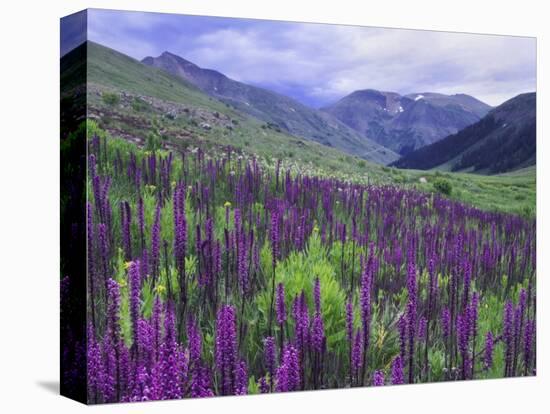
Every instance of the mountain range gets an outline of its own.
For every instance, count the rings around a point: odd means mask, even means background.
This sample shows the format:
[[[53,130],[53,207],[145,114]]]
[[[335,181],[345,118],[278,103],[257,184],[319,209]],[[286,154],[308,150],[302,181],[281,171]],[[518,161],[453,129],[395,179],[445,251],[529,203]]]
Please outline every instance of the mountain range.
[[[447,95],[429,92],[405,95],[368,89],[353,92],[332,105],[319,109],[310,108],[291,98],[271,91],[234,80],[215,70],[205,69],[170,52],[165,52],[157,57],[147,57],[139,61],[107,47],[90,41],[62,58],[64,85],[74,87],[71,72],[81,60],[82,52],[87,54],[87,71],[89,116],[101,120],[103,127],[137,142],[143,142],[151,119],[159,116],[165,119],[165,134],[177,140],[188,137],[201,140],[206,133],[213,142],[242,142],[253,151],[284,154],[290,157],[296,152],[301,159],[321,157],[344,160],[347,153],[374,163],[412,169],[435,169],[493,174],[535,164],[536,133],[535,94],[522,94],[495,108],[465,94]],[[113,91],[121,98],[120,105],[105,105],[101,98]],[[134,108],[148,108],[146,112]]]
[[[393,164],[397,167],[411,169],[434,169],[492,174],[506,172],[515,170],[536,164],[536,92],[519,95],[505,102],[492,110],[479,121],[433,144],[424,147],[403,157]]]
[[[302,137],[343,151],[364,158],[385,164],[396,160],[399,156],[392,150],[371,140],[366,136],[355,130],[328,113],[308,107],[293,99],[266,89],[254,86],[234,80],[217,71],[203,68],[179,56],[169,52],[165,52],[157,57],[146,56],[141,62],[146,65],[158,68],[188,81],[207,94],[239,110],[265,122],[269,126],[286,132],[292,135]]]
[[[478,121],[489,111],[491,107],[471,96],[463,94],[449,95],[428,92],[403,95],[393,92],[386,92],[370,89],[356,91],[344,97],[337,102],[321,109],[332,115],[364,136],[402,155],[409,153],[419,148],[433,143]]]

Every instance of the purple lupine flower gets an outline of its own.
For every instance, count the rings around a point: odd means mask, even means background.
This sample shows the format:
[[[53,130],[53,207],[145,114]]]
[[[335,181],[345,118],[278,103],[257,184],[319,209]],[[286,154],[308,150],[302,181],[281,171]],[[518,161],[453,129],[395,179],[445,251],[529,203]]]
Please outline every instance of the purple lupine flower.
[[[391,374],[391,384],[395,385],[404,384],[404,380],[403,365],[402,360],[400,356],[397,356],[393,361],[392,365]]]
[[[301,381],[300,378],[300,366],[298,352],[291,344],[287,344],[284,349],[280,365],[277,370],[276,377],[276,391],[281,392],[294,391],[299,389]]]
[[[450,333],[450,323],[451,325],[450,317],[450,312],[449,310],[446,306],[442,311],[441,317],[441,321],[443,337],[445,340],[449,337]]]
[[[176,341],[176,333],[174,307],[173,303],[168,302],[165,312],[164,325],[164,337],[159,352],[159,362],[157,367],[160,377],[161,390],[162,392],[161,399],[174,399],[182,397],[182,373],[178,362],[180,357],[178,350],[178,345]]]
[[[457,334],[458,340],[458,348],[461,354],[462,358],[462,378],[467,380],[467,372],[470,362],[468,354],[468,346],[470,334],[471,329],[469,323],[470,321],[469,310],[467,306],[464,313],[457,316],[456,325]]]
[[[316,313],[320,313],[321,305],[321,296],[320,281],[318,277],[315,279],[314,286],[314,297],[315,311]]]
[[[463,265],[464,277],[464,282],[463,280],[464,285],[463,290],[463,297],[462,308],[465,309],[469,301],[469,297],[471,282],[471,266],[469,262],[465,261]]]
[[[346,331],[348,342],[351,344],[353,337],[353,308],[352,297],[350,296],[347,302],[346,307]]]
[[[418,321],[418,329],[417,336],[419,341],[425,341],[427,332],[427,319],[423,316],[421,316]]]
[[[429,317],[432,321],[432,315],[436,306],[437,295],[438,285],[438,276],[436,270],[436,259],[432,256],[429,261],[428,265],[429,281],[428,293],[429,297],[429,307],[428,311],[430,315]]]
[[[407,306],[407,317],[408,339],[409,370],[408,375],[409,383],[412,383],[414,379],[414,353],[416,322],[417,314],[417,291],[416,268],[412,257],[413,251],[411,248],[408,256],[412,256],[409,260],[407,278],[407,286],[409,299]]]
[[[363,337],[362,333],[360,329],[358,329],[353,342],[351,358],[352,370],[352,376],[358,377],[361,371],[362,366],[363,362]]]
[[[194,318],[190,317],[188,322],[187,329],[188,346],[190,363],[192,367],[195,364],[200,364],[202,349],[202,341],[200,331],[198,326]]]
[[[322,317],[320,313],[316,312],[314,316],[312,321],[311,332],[311,345],[314,350],[320,353],[324,351],[325,342],[326,340],[324,332],[324,325]]]
[[[524,358],[524,375],[531,375],[531,363],[533,355],[533,348],[535,332],[536,328],[534,320],[528,320],[526,324],[524,335],[524,350],[523,354]]]
[[[221,307],[218,312],[216,324],[215,357],[216,366],[220,377],[221,395],[230,395],[234,394],[234,373],[236,364],[237,350],[236,327],[235,307],[228,305]]]
[[[377,370],[374,372],[373,379],[373,386],[381,386],[385,385],[385,379],[383,371],[379,370]]]
[[[210,372],[209,369],[201,364],[200,364],[192,371],[194,371],[193,375],[191,379],[190,390],[190,396],[193,398],[202,398],[214,396],[214,394],[211,388]]]
[[[151,261],[151,265],[153,277],[153,280],[156,280],[159,271],[160,259],[160,243],[161,221],[161,208],[160,204],[157,204],[156,208],[154,221],[151,233],[151,255],[150,253]]]
[[[245,234],[239,234],[237,242],[237,265],[239,284],[241,292],[244,297],[248,291],[249,285],[249,257],[246,240]]]
[[[181,284],[185,283],[184,279],[185,269],[185,260],[187,245],[187,224],[185,212],[185,200],[184,196],[185,192],[183,186],[177,186],[174,193],[173,200],[174,232],[174,246],[173,246],[176,268],[177,269]],[[182,285],[182,292],[184,288]]]
[[[275,371],[276,354],[275,341],[273,337],[266,337],[263,342],[264,346],[264,361],[266,370],[270,375],[271,379]]]
[[[124,345],[123,341],[121,340],[118,347],[118,382],[117,380],[118,396],[117,401],[128,401],[128,394],[131,393],[131,389],[129,387],[129,381],[131,373],[130,368],[130,357],[128,349]]]
[[[129,308],[130,318],[132,326],[133,344],[134,347],[137,346],[138,340],[138,324],[140,305],[141,278],[140,275],[140,263],[138,259],[137,261],[131,262],[128,273],[130,290],[129,301]]]
[[[248,392],[248,371],[247,366],[245,361],[241,360],[237,366],[235,372],[235,395],[246,395]]]
[[[364,268],[363,274],[361,278],[360,293],[361,317],[362,322],[363,344],[363,354],[362,369],[364,374],[367,367],[366,364],[366,358],[369,346],[370,340],[371,307],[372,270],[371,263],[372,253],[367,263]]]
[[[108,291],[108,281],[109,277],[108,272],[109,260],[108,256],[109,254],[108,243],[108,239],[107,228],[105,224],[102,223],[98,224],[98,232],[99,248],[101,260],[103,277],[105,287],[105,291]]]
[[[295,334],[297,346],[300,353],[303,356],[306,347],[309,343],[309,328],[310,322],[309,317],[309,313],[304,291],[302,290],[301,294],[295,298],[293,306],[293,315],[295,322]]]
[[[139,196],[138,203],[138,225],[140,237],[141,249],[145,249],[145,224],[144,205],[143,198]]]
[[[513,305],[511,301],[507,301],[504,307],[503,324],[503,334],[502,334],[505,347],[505,372],[504,376],[511,376],[511,372],[514,349],[514,345],[515,341],[513,329],[513,319],[514,309]]]
[[[161,333],[162,327],[161,323],[162,313],[162,305],[159,295],[155,296],[155,297],[151,319],[151,323],[153,335],[153,354],[155,362],[159,359],[159,351],[161,343]]]
[[[96,279],[94,252],[94,236],[93,213],[91,204],[86,202],[87,218],[87,269],[88,273],[89,293],[91,304],[91,316],[92,330],[95,330],[96,322],[95,314],[96,310],[95,300],[96,294],[96,289],[95,285]]]
[[[471,329],[471,336],[474,340],[477,336],[478,320],[479,295],[477,291],[472,294],[472,297],[468,313],[470,318],[469,322],[469,326]]]
[[[285,297],[284,286],[281,282],[277,285],[276,300],[276,314],[277,322],[280,326],[285,323],[287,318],[285,302]]]
[[[271,228],[270,235],[271,239],[272,255],[272,265],[274,269],[277,261],[280,259],[280,249],[279,242],[280,244],[279,231],[279,216],[277,211],[273,211],[271,215]]]
[[[484,366],[486,370],[491,369],[493,364],[494,338],[492,332],[488,331],[486,335],[485,343],[484,356]]]
[[[120,292],[118,283],[114,279],[109,279],[107,283],[108,287],[107,298],[108,296],[106,338],[103,342],[104,368],[103,394],[105,402],[114,402],[120,399],[120,382],[121,377],[120,360],[120,350],[121,346],[119,313],[120,303]]]
[[[110,336],[114,343],[118,343],[120,338],[120,324],[119,319],[120,297],[120,293],[119,284],[114,280],[109,278],[108,283],[108,294],[107,317],[107,328],[108,336]]]
[[[401,314],[398,320],[399,341],[400,343],[400,355],[402,360],[404,360],[406,356],[407,333],[407,320],[404,314]]]
[[[263,376],[259,379],[258,386],[261,394],[269,393],[270,389],[270,387],[267,380],[265,376]]]
[[[95,337],[92,325],[90,324],[88,328],[87,361],[87,386],[89,402],[98,402],[99,395],[103,387],[103,371],[101,351],[99,344]]]
[[[138,333],[137,338],[137,355],[138,363],[142,366],[148,369],[151,367],[153,360],[153,330],[151,324],[146,320],[141,318],[138,320],[137,329]]]
[[[151,383],[151,377],[146,367],[139,364],[136,368],[136,372],[134,384],[133,384],[129,401],[135,402],[142,401],[148,401],[156,398],[155,397],[152,392]]]
[[[234,223],[235,231],[238,235],[241,231],[242,223],[241,213],[240,209],[236,208],[234,211]]]

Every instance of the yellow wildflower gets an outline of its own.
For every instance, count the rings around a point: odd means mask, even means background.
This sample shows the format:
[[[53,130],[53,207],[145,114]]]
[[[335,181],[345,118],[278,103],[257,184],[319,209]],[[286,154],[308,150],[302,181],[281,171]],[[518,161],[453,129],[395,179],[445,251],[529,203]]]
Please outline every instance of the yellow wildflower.
[[[231,207],[231,202],[227,201],[224,203],[224,207],[228,208],[226,207]]]

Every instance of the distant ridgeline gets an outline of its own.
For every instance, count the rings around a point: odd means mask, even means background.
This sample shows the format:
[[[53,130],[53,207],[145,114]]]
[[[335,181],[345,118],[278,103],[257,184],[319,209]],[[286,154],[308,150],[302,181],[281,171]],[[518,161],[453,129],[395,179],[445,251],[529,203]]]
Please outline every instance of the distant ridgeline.
[[[536,164],[536,92],[518,95],[490,111],[485,117],[455,134],[450,135],[442,140],[406,155],[392,165],[399,168],[428,170],[434,169],[492,174],[507,172],[534,165]]]
[[[384,146],[404,155],[424,146],[431,144],[480,120],[492,107],[468,95],[463,94],[449,95],[428,92],[411,94],[403,96],[393,92],[385,92],[369,89],[353,92],[332,105],[322,108],[325,112],[329,113],[364,136]]]
[[[195,64],[169,52],[165,52],[157,57],[147,57],[142,60],[143,64],[161,69],[192,84],[205,93],[229,105],[238,110],[265,122],[269,126],[279,129],[289,134],[311,140],[378,163],[385,164],[396,160],[398,156],[394,151],[370,139],[330,114],[313,108],[308,107],[291,98],[266,89],[236,81],[215,70],[201,68]]]

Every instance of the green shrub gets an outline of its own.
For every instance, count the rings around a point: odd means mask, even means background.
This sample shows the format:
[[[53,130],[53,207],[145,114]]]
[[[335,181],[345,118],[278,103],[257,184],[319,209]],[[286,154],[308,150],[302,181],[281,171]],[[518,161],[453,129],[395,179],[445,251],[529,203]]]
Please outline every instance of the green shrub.
[[[138,98],[136,98],[132,101],[131,105],[132,109],[137,112],[143,112],[147,110],[148,109],[148,105],[145,102]]]
[[[102,99],[104,103],[110,106],[112,106],[116,105],[120,102],[120,98],[118,94],[109,92],[104,92],[102,95]]]
[[[161,138],[158,134],[154,132],[151,132],[147,135],[145,149],[148,151],[154,152],[160,149],[161,143]]]
[[[447,180],[442,178],[437,178],[433,183],[434,190],[441,193],[446,195],[450,195],[452,192],[452,187],[451,183]]]

